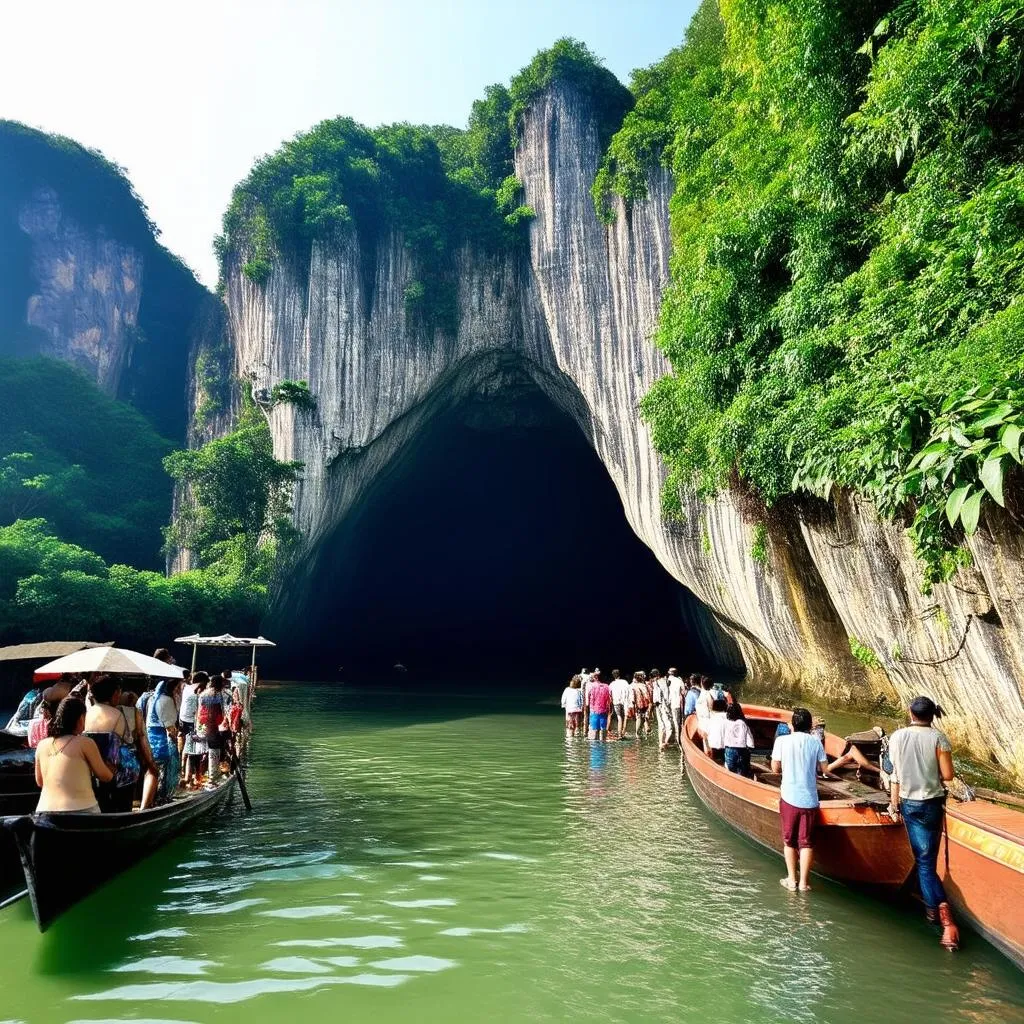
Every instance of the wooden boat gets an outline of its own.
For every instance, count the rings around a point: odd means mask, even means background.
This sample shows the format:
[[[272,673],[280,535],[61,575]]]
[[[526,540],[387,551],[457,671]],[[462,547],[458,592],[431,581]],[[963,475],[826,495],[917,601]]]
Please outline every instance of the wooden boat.
[[[887,815],[888,795],[847,775],[836,781],[819,780],[820,809],[815,837],[815,873],[851,885],[893,894],[903,889],[915,866],[904,826]],[[781,829],[778,810],[780,777],[771,775],[764,767],[755,771],[757,778],[750,779],[734,774],[705,754],[697,734],[696,716],[690,715],[685,722],[682,743],[688,777],[699,798],[711,810],[738,831],[781,856]],[[778,723],[789,722],[791,713],[772,708],[744,705],[744,712],[755,738],[755,760],[770,755]],[[830,758],[840,757],[846,746],[845,739],[826,733],[825,748]]]
[[[0,816],[31,814],[39,800],[39,790],[35,783],[34,766],[34,757],[29,754],[22,740],[22,750],[9,751],[0,758]],[[0,906],[25,889],[19,853],[13,835],[0,828]]]
[[[1024,813],[984,800],[960,802],[949,799],[946,810],[946,833],[939,854],[939,869],[948,897],[961,918],[992,943],[1024,970]]]
[[[100,814],[76,813],[25,815],[3,818],[3,829],[14,836],[34,914],[40,931],[44,931],[62,913],[107,881],[142,859],[202,817],[224,806],[235,790],[238,776],[231,774],[214,789],[182,796],[167,804],[145,811]]]

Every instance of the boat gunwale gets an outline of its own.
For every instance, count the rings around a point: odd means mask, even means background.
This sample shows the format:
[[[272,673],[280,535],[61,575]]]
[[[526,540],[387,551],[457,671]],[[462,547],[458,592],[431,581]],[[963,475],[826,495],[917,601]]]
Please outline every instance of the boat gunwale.
[[[215,790],[199,792],[189,797],[152,808],[120,812],[43,812],[3,816],[0,820],[0,826],[11,829],[14,823],[29,819],[33,828],[72,834],[105,832],[114,830],[123,831],[172,819],[190,809],[201,808],[220,798],[224,792],[231,790],[238,778],[232,772]]]

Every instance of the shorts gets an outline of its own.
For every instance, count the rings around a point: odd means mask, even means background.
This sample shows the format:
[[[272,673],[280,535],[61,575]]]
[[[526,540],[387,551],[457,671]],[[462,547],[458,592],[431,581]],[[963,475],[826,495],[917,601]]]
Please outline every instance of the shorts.
[[[570,712],[566,712],[566,721],[567,725],[580,726],[582,719],[582,711],[572,711]]]
[[[189,721],[179,720],[178,725],[179,734],[184,737],[188,737],[195,729],[195,721]]]
[[[607,712],[601,714],[592,712],[589,719],[589,728],[593,731],[606,731],[608,724],[608,716]]]
[[[780,798],[779,807],[782,835],[784,845],[790,848],[809,849],[813,844],[813,837],[818,814],[818,808],[800,808],[789,804]]]
[[[614,704],[614,711],[615,715],[621,717],[625,717],[627,709],[625,705],[621,704]]]

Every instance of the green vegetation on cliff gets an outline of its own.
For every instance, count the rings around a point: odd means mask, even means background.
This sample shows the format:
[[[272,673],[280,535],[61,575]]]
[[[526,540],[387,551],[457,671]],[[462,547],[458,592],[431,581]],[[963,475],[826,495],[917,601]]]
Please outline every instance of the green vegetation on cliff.
[[[161,533],[171,502],[171,483],[160,466],[171,447],[135,409],[104,394],[83,373],[64,363],[43,359],[0,359],[0,526],[25,518],[46,518],[62,538],[97,552],[103,557],[150,568],[158,565]]]
[[[986,503],[1004,504],[1016,489],[1024,408],[1024,173],[1021,74],[1024,16],[1017,0],[879,0],[853,5],[722,0],[723,46],[714,45],[713,7],[703,5],[683,47],[639,81],[638,105],[611,146],[597,195],[600,207],[609,191],[642,196],[644,169],[661,158],[674,170],[672,267],[657,339],[676,371],[656,384],[642,405],[657,446],[673,470],[671,486],[693,486],[705,494],[736,484],[770,507],[795,491],[827,496],[838,485],[870,496],[887,516],[906,517],[929,582],[947,577],[961,561],[961,531],[972,532]]]
[[[249,279],[263,286],[279,260],[303,276],[308,272],[313,242],[338,238],[355,228],[366,258],[372,258],[375,245],[391,231],[398,232],[412,257],[414,278],[406,289],[406,309],[412,323],[431,333],[436,329],[454,332],[456,324],[454,255],[463,242],[496,247],[520,245],[533,211],[524,204],[512,161],[519,124],[528,105],[540,92],[557,82],[570,82],[593,102],[603,142],[607,140],[631,105],[631,95],[582,43],[565,38],[538,55],[508,86],[492,85],[474,105],[466,128],[401,124],[369,129],[346,117],[325,121],[285,143],[277,152],[262,159],[235,189],[217,246],[223,272],[235,260]]]

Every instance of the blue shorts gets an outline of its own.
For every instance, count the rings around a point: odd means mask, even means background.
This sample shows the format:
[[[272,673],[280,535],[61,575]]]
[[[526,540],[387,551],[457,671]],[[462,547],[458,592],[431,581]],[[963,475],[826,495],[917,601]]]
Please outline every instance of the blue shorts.
[[[593,731],[606,731],[608,724],[608,713],[599,714],[591,712],[589,722],[589,728]]]

